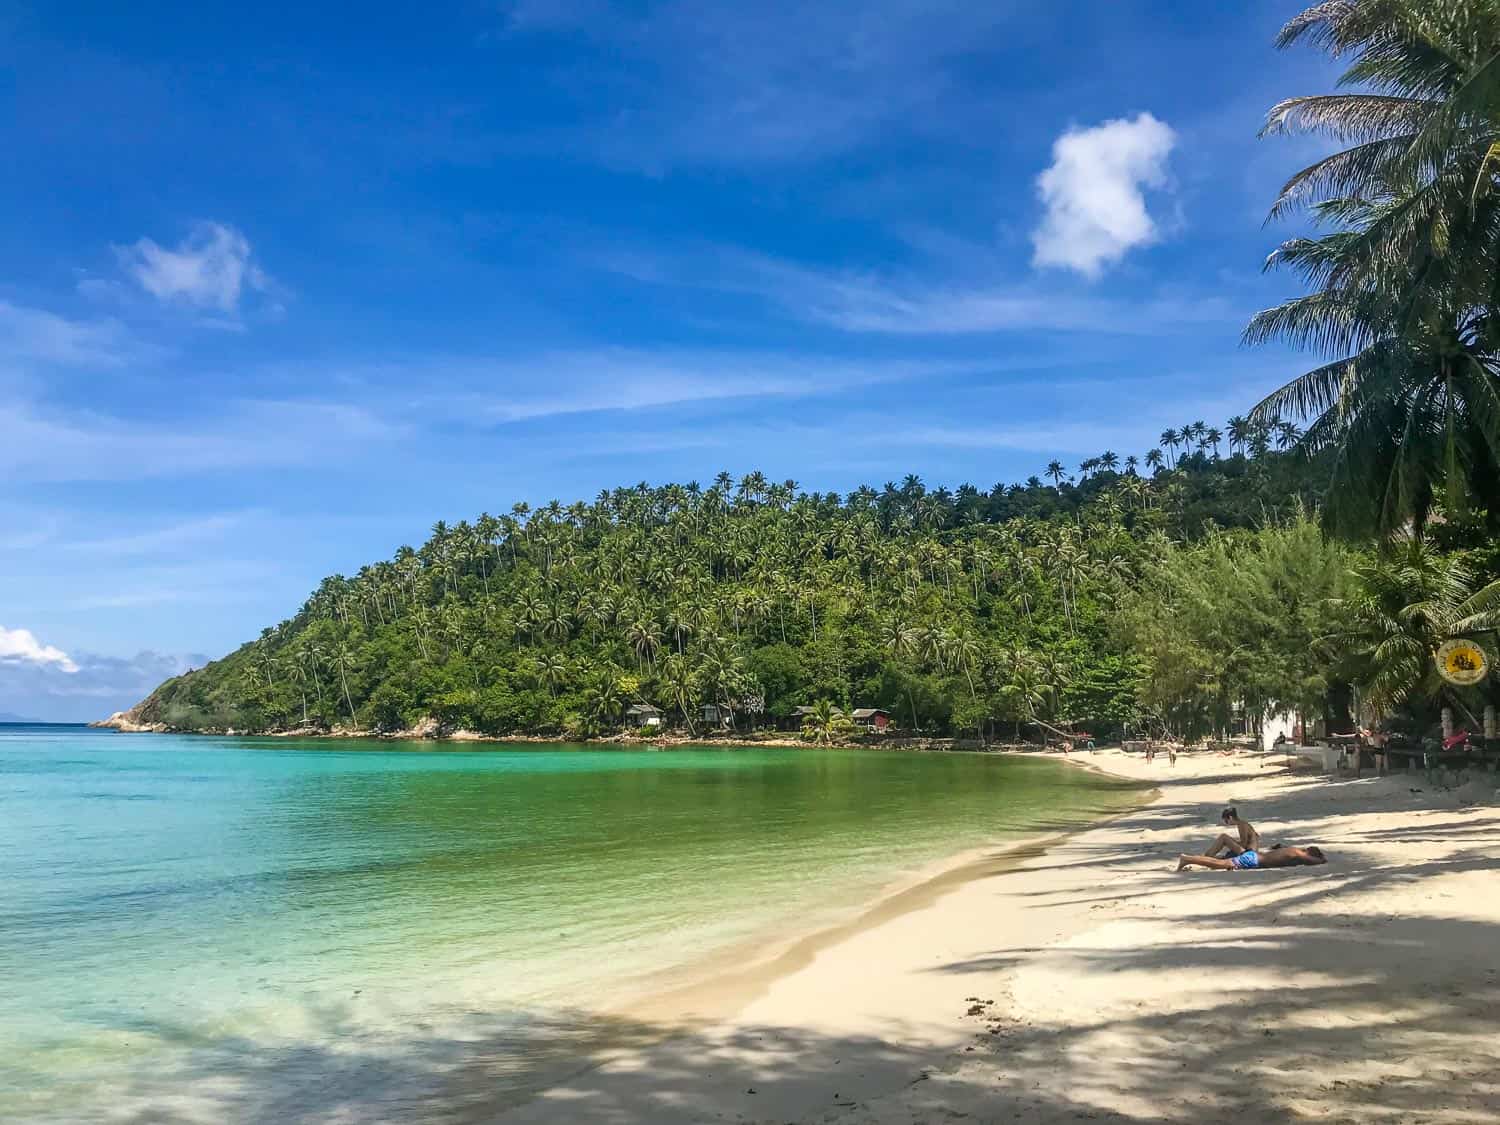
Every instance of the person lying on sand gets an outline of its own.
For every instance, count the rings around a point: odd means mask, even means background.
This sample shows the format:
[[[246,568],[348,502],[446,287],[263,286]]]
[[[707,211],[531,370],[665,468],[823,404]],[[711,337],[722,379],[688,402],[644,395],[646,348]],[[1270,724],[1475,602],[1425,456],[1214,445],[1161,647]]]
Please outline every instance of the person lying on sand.
[[[1303,847],[1279,847],[1263,851],[1247,850],[1231,858],[1204,856],[1180,855],[1177,870],[1182,871],[1193,866],[1219,870],[1240,870],[1320,865],[1327,863],[1327,858],[1318,846]]]
[[[1212,844],[1205,854],[1210,857],[1221,858],[1238,856],[1246,852],[1255,851],[1261,847],[1260,835],[1251,823],[1240,818],[1236,807],[1231,806],[1224,809],[1221,814],[1221,821],[1225,826],[1236,829],[1237,838],[1226,834],[1220,834]]]

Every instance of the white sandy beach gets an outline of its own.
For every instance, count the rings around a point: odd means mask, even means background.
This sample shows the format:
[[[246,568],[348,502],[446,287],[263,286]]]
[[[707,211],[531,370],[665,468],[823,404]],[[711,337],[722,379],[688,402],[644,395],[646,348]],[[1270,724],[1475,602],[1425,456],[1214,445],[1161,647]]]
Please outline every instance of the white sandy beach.
[[[760,979],[704,994],[704,1018],[679,1034],[656,1039],[657,1019],[621,1020],[622,1035],[641,1033],[640,1045],[617,1050],[518,1109],[482,1118],[507,1124],[542,1123],[827,1122],[896,1125],[937,1122],[1201,1121],[1475,1122],[1500,1118],[1500,812],[1489,790],[1439,790],[1417,775],[1344,780],[1282,770],[1281,759],[1184,754],[1175,767],[1105,751],[1087,758],[1101,768],[1159,782],[1160,794],[1149,806],[1103,826],[975,868],[876,909],[861,923],[805,944]],[[1217,832],[1216,813],[1232,802],[1271,840],[1323,844],[1332,862],[1320,868],[1246,872],[1173,872],[1179,851],[1200,851]]]

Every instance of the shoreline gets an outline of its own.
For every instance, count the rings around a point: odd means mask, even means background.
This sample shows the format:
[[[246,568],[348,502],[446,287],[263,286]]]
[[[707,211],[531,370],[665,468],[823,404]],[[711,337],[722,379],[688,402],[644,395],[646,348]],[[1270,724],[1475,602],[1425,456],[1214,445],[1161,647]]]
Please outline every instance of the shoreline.
[[[933,752],[1004,753],[1048,754],[1033,743],[981,742],[977,739],[884,735],[833,742],[810,741],[790,732],[731,735],[705,733],[693,736],[677,732],[648,736],[626,733],[572,740],[560,735],[523,733],[492,735],[460,728],[451,730],[428,722],[401,731],[376,731],[358,728],[299,728],[263,731],[174,728],[164,723],[141,723],[129,718],[129,712],[117,712],[105,719],[82,724],[94,729],[105,729],[124,734],[168,734],[195,737],[225,737],[453,744],[461,745],[512,744],[647,748],[666,750],[681,748],[788,748],[818,750],[876,749]]]
[[[1458,1123],[1500,1113],[1500,1047],[1484,1029],[1500,991],[1492,950],[1500,935],[1493,880],[1500,871],[1500,810],[1484,786],[1442,791],[1416,774],[1353,780],[1290,772],[1264,757],[1183,754],[1175,768],[1105,750],[1073,764],[1157,786],[1142,806],[1061,836],[1021,841],[995,862],[887,914],[878,900],[824,940],[805,934],[776,973],[741,970],[754,989],[700,987],[677,999],[706,1013],[693,1021],[672,1021],[648,1005],[628,1010],[625,1029],[653,1029],[652,1039],[602,1053],[520,1106],[471,1118],[504,1124],[733,1121],[906,1125],[956,1118],[1058,1122],[1114,1115],[1133,1121],[1199,1122],[1206,1112],[1264,1125],[1304,1117]],[[1324,868],[1240,873],[1172,873],[1176,852],[1207,846],[1217,807],[1233,800],[1267,833],[1326,846],[1334,861]]]
[[[682,964],[637,977],[583,1018],[586,1024],[622,1028],[617,1038],[608,1031],[594,1041],[588,1056],[556,1069],[519,1099],[486,1107],[485,1114],[461,1118],[466,1121],[511,1120],[511,1114],[523,1114],[549,1090],[567,1086],[624,1059],[647,1044],[659,1046],[730,1021],[783,980],[809,967],[824,953],[879,926],[930,907],[967,884],[1013,871],[1069,837],[1101,827],[1150,805],[1156,792],[1144,787],[1130,805],[1059,830],[1027,833],[1012,839],[994,839],[933,860],[876,888],[873,893],[851,900],[815,926],[768,941],[768,934],[751,935]],[[1125,781],[1118,775],[1079,760],[1075,766]],[[1057,762],[1058,757],[1039,753],[1026,756]]]

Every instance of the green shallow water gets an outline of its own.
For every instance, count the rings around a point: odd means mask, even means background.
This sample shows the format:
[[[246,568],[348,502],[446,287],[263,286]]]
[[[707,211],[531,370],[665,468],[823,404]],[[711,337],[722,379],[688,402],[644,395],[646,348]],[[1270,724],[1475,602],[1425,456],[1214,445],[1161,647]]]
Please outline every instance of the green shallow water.
[[[435,1120],[517,1097],[614,1029],[579,1011],[630,992],[646,975],[701,961],[714,951],[831,925],[897,879],[964,848],[1078,825],[1136,802],[1140,789],[1047,761],[983,755],[793,750],[595,750],[569,746],[462,749],[349,742],[122,735],[76,728],[0,727],[0,1121],[162,1121]]]

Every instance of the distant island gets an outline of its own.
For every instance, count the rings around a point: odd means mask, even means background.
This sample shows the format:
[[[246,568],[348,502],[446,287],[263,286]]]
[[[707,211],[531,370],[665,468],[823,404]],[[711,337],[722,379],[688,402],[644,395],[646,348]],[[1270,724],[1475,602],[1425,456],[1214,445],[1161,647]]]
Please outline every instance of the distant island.
[[[0,724],[26,724],[30,725],[45,724],[44,720],[30,718],[9,712],[0,712]]]
[[[1187,735],[1218,729],[1272,705],[1323,709],[1338,676],[1316,653],[1328,623],[1320,604],[1338,591],[1354,559],[1310,518],[1326,468],[1297,447],[1299,431],[1288,423],[1233,418],[1224,431],[1197,421],[1169,431],[1141,458],[1106,452],[1081,464],[1076,478],[1057,462],[1021,485],[928,489],[918,477],[846,495],[809,492],[761,476],[602,492],[592,503],[516,505],[505,515],[434,527],[426,544],[322,583],[298,612],[225,658],[167,681],[139,705],[107,722],[122,729],[327,733],[472,733],[581,739],[624,730],[685,736],[778,729],[819,741],[844,740],[855,716],[879,710],[884,731],[989,738],[1116,734],[1130,727]],[[1218,597],[1217,620],[1188,620],[1184,600]],[[1227,584],[1226,568],[1263,570],[1259,587]],[[1304,566],[1309,580],[1277,572]]]

